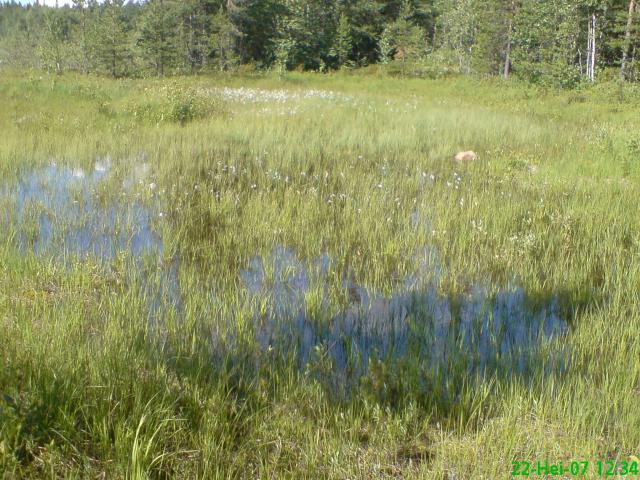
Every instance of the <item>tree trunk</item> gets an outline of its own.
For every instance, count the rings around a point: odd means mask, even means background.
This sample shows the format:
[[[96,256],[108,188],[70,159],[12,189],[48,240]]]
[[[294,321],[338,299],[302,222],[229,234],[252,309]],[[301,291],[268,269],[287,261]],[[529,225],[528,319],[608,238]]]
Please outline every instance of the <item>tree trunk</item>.
[[[633,17],[635,12],[636,6],[636,0],[630,0],[629,5],[628,15],[627,22],[625,30],[624,42],[623,47],[621,67],[621,74],[622,78],[626,78],[627,57],[631,39],[631,31],[633,24]]]
[[[510,74],[511,66],[511,57],[513,30],[513,25],[517,12],[516,0],[511,0],[508,5],[507,13],[508,17],[507,32],[507,41],[505,51],[505,60],[504,64],[503,75],[504,79],[508,79]]]
[[[503,74],[504,79],[508,79],[510,72],[510,63],[511,59],[510,58],[511,51],[512,35],[512,24],[513,20],[510,17],[508,25],[507,42],[505,54],[505,60]]]
[[[595,82],[596,51],[596,16],[594,12],[589,20],[588,37],[587,62],[586,69],[587,67],[587,77],[590,82]]]
[[[160,19],[161,23],[160,28],[160,43],[159,66],[159,75],[164,77],[164,54],[166,46],[165,43],[165,17],[164,2],[163,0],[159,0],[160,10],[160,15],[161,15]]]
[[[87,14],[83,6],[82,11],[82,41],[83,63],[83,73],[87,73],[89,69],[89,59],[87,41],[87,33],[86,16]]]

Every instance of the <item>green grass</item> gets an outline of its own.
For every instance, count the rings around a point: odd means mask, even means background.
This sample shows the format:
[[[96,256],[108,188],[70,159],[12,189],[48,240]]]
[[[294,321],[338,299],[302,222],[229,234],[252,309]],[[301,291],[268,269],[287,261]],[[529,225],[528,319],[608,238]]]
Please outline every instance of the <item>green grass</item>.
[[[579,92],[544,91],[524,84],[462,79],[432,81],[345,74],[121,80],[0,70],[0,223],[0,442],[0,471],[4,478],[383,478],[508,479],[512,461],[626,460],[640,453],[640,348],[637,340],[640,323],[640,256],[638,94],[631,86],[601,85]],[[330,302],[323,305],[320,280],[314,279],[306,300],[307,313],[319,326],[350,306],[343,277],[390,296],[416,267],[416,259],[427,247],[437,252],[441,268],[437,293],[454,304],[479,283],[493,293],[513,283],[522,286],[533,311],[556,299],[571,328],[566,337],[541,347],[551,354],[565,343],[568,368],[545,371],[545,355],[529,376],[492,374],[471,377],[453,363],[427,392],[418,383],[432,374],[420,363],[374,362],[351,396],[338,396],[325,381],[332,362],[321,346],[314,351],[305,370],[259,349],[252,335],[254,314],[270,307],[246,296],[239,277],[257,255],[264,258],[268,281],[275,281],[268,259],[277,246],[285,246],[306,264],[326,253],[333,260],[325,278]],[[162,266],[179,257],[182,310],[164,303],[162,322],[150,322],[144,281],[162,282],[152,260],[141,267],[126,253],[106,265],[94,260],[67,260],[20,249],[21,227],[10,221],[17,206],[2,192],[30,173],[52,163],[91,172],[95,159],[110,156],[114,169],[97,194],[106,207],[122,198],[162,210],[150,223],[163,240]],[[334,96],[242,103],[218,95],[223,87],[286,91],[301,98],[310,90],[332,91]],[[214,352],[213,333],[229,327],[235,336],[219,356]],[[460,167],[451,158],[463,148],[477,151],[479,162]],[[123,190],[123,183],[146,161],[150,170],[142,183]],[[27,229],[36,237],[41,206],[36,205]]]

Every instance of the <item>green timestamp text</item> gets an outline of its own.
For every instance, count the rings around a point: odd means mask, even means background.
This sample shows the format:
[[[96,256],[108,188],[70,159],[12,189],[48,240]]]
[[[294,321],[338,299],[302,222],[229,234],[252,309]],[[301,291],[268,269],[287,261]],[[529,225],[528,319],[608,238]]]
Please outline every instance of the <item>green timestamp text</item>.
[[[511,477],[520,477],[539,476],[543,477],[556,476],[573,476],[578,477],[591,476],[614,477],[631,477],[640,475],[640,470],[637,461],[622,461],[600,460],[592,461],[585,460],[581,461],[560,462],[536,461],[512,461]]]

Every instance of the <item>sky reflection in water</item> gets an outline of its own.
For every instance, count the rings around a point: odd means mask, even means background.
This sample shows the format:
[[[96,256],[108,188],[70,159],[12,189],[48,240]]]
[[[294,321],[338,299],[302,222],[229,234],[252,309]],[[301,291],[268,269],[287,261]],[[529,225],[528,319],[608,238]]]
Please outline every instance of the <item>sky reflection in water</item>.
[[[436,371],[456,366],[468,374],[500,372],[526,376],[539,368],[541,340],[564,335],[568,329],[566,321],[559,317],[558,300],[553,298],[544,306],[532,309],[522,288],[512,285],[491,295],[482,285],[475,286],[465,295],[452,299],[437,292],[441,268],[436,250],[426,248],[416,260],[416,272],[404,280],[393,295],[389,297],[346,280],[342,285],[351,300],[350,305],[338,313],[331,313],[327,275],[332,265],[331,257],[324,254],[309,262],[302,261],[289,249],[278,245],[267,259],[254,257],[240,275],[247,298],[255,308],[253,331],[263,359],[265,353],[283,359],[293,357],[302,370],[315,361],[320,350],[331,360],[331,382],[336,386],[353,384],[366,373],[373,359],[395,364],[408,361],[417,368]],[[174,308],[184,315],[178,261],[162,262],[164,245],[154,226],[160,210],[153,202],[144,204],[131,195],[101,200],[97,190],[111,173],[110,160],[98,160],[91,172],[52,165],[26,174],[16,185],[4,188],[0,192],[15,208],[11,218],[4,218],[16,228],[18,248],[44,257],[92,259],[108,264],[121,254],[129,255],[137,265],[150,260],[157,267],[141,280],[151,317],[161,320],[165,309]],[[126,192],[150,174],[148,165],[137,165],[123,183]],[[225,340],[214,338],[213,344],[232,350],[237,327],[231,320],[224,334]],[[565,368],[560,350],[555,358],[546,358],[550,368]]]

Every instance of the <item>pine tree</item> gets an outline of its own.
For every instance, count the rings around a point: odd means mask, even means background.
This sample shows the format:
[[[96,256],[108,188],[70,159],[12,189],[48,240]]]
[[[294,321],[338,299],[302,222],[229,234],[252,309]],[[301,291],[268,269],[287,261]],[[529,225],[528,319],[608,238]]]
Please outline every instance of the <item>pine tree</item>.
[[[176,4],[168,0],[150,0],[145,6],[144,12],[140,21],[138,43],[141,49],[145,63],[153,69],[157,75],[162,76],[174,66],[178,55],[177,34],[177,13]]]
[[[121,77],[128,73],[127,65],[131,59],[131,53],[129,43],[129,33],[125,20],[123,6],[125,0],[107,0],[102,4],[98,5],[96,0],[92,0],[91,8],[99,12],[96,18],[90,41],[95,54],[96,70],[110,74],[113,77]]]
[[[180,3],[179,14],[180,21],[178,29],[179,31],[178,52],[180,65],[193,72],[206,66],[210,60],[211,52],[210,40],[212,24],[212,16],[222,8],[223,4],[223,0],[186,0]]]

